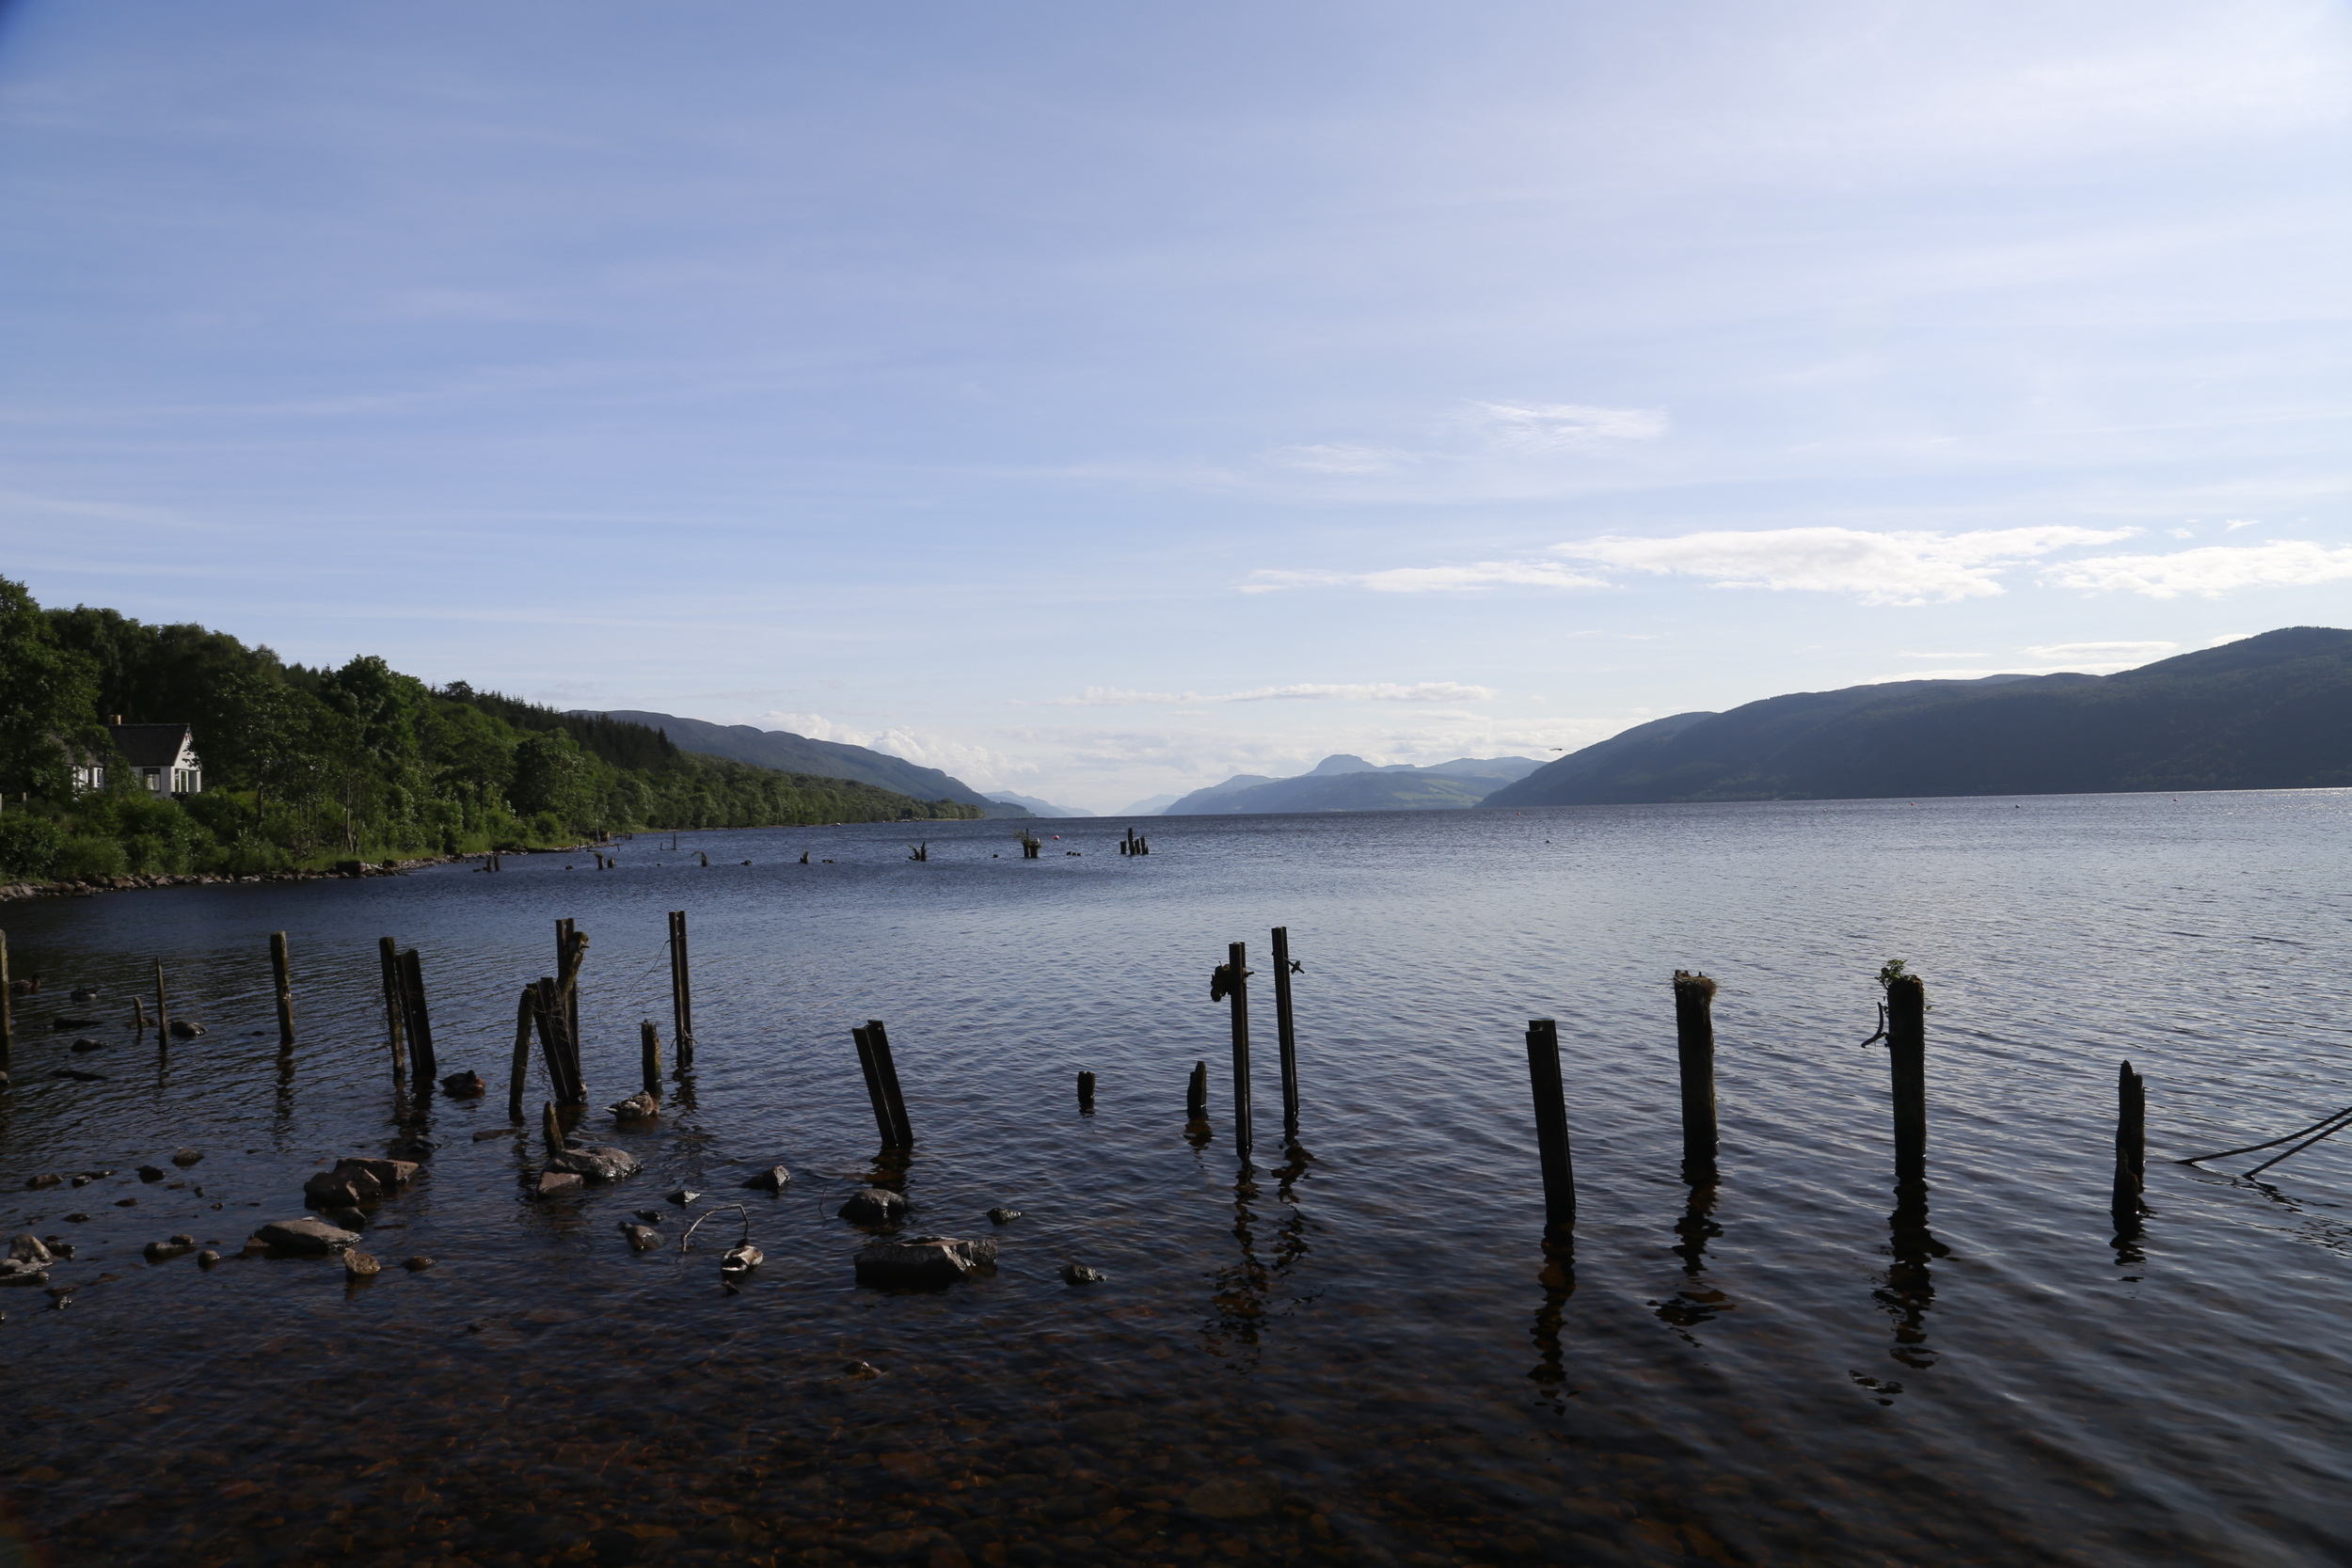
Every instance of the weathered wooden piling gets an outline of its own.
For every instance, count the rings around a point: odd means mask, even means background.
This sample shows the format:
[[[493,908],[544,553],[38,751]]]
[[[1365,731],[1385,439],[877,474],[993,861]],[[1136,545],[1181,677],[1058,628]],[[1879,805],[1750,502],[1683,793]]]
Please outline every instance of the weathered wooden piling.
[[[669,913],[669,942],[673,1011],[673,1035],[677,1055],[677,1070],[682,1074],[692,1070],[693,1033],[691,995],[691,976],[686,912],[681,910]]]
[[[1885,982],[1887,1043],[1889,1047],[1898,1189],[1926,1184],[1928,1123],[1926,1107],[1924,985],[1917,975],[1897,974]]]
[[[1713,1181],[1717,1174],[1719,1136],[1711,1006],[1718,984],[1703,974],[1677,970],[1672,979],[1680,1081],[1684,1180],[1694,1183]]]
[[[1549,1229],[1572,1228],[1577,1215],[1569,1136],[1556,1025],[1554,1020],[1531,1020],[1526,1030],[1526,1043]]]
[[[1020,841],[1024,859],[1040,859],[1043,843],[1024,830]]]
[[[6,933],[0,930],[0,1072],[10,1071],[12,1065],[13,1031],[12,1002]]]
[[[1187,1121],[1204,1121],[1208,1115],[1208,1069],[1204,1060],[1197,1062],[1188,1078],[1186,1106]]]
[[[562,987],[567,1037],[576,1052],[580,1036],[577,971],[584,954],[585,939],[578,932],[576,920],[565,918],[558,921],[558,979]]]
[[[1286,1133],[1295,1134],[1300,1116],[1300,1103],[1291,979],[1294,966],[1290,958],[1287,927],[1274,927],[1271,934],[1276,983],[1278,1041]]]
[[[878,1126],[878,1133],[884,1148],[898,1147],[897,1124],[882,1085],[880,1073],[867,1026],[861,1025],[852,1027],[851,1033]]]
[[[866,1027],[880,1082],[897,1133],[892,1148],[911,1148],[913,1141],[911,1124],[895,1066],[895,1061],[883,1022],[878,1019],[869,1019]]]
[[[541,1131],[547,1157],[550,1159],[564,1151],[568,1145],[562,1128],[559,1111],[554,1101],[543,1102]]]
[[[439,1077],[419,950],[411,948],[400,955],[400,978],[405,1006],[405,1020],[409,1037],[414,1068],[420,1087],[429,1086]]]
[[[1232,1048],[1233,1060],[1235,1140],[1237,1151],[1246,1155],[1253,1148],[1250,1059],[1247,987],[1246,943],[1229,943],[1229,973],[1226,984],[1231,1005]]]
[[[157,1006],[155,1032],[159,1048],[167,1045],[168,1037],[168,1022],[167,997],[164,967],[159,959],[154,963],[155,986],[155,995]]]
[[[538,996],[536,986],[526,986],[520,992],[510,1069],[508,1109],[510,1123],[519,1128],[525,1121],[523,1103]]]
[[[295,1038],[295,1031],[288,939],[285,932],[278,931],[271,934],[270,950],[275,997],[281,1045],[292,1045]]]
[[[1077,1100],[1081,1111],[1090,1113],[1094,1107],[1097,1078],[1093,1071],[1082,1070],[1077,1073]]]
[[[540,1034],[543,1058],[550,1084],[562,1103],[585,1104],[586,1093],[574,1042],[569,1038],[561,986],[554,977],[542,977],[537,984],[533,1016]]]
[[[396,1081],[405,1079],[407,1066],[405,1027],[405,1011],[397,944],[394,938],[388,936],[379,939],[379,957],[383,994],[387,1019],[387,1037]]]
[[[649,1019],[641,1022],[641,1044],[642,1084],[645,1092],[659,1099],[662,1093],[662,1074],[660,1042],[655,1023]]]
[[[2146,1117],[2145,1081],[2127,1059],[2120,1065],[2118,1083],[2118,1112],[2111,1213],[2118,1231],[2135,1230],[2145,1212],[2146,1163],[2145,1147]]]
[[[147,1022],[143,998],[135,994],[133,999],[134,1008],[134,1015],[133,1026],[136,1034],[143,1036],[147,1026]]]

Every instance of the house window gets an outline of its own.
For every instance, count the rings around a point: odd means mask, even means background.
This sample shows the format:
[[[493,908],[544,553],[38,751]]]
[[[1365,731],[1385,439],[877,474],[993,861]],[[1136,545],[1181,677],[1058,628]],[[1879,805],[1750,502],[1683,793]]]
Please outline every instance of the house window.
[[[143,782],[151,792],[161,793],[163,789],[162,768],[145,768],[141,770]]]

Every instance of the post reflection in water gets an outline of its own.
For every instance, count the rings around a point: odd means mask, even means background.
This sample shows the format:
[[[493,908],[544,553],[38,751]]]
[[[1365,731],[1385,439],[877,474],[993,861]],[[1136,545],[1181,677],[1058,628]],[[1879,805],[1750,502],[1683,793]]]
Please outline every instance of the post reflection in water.
[[[1725,1292],[1704,1284],[1707,1243],[1724,1234],[1722,1226],[1711,1217],[1720,1193],[1712,1179],[1692,1182],[1684,1212],[1674,1226],[1677,1241],[1672,1251],[1679,1259],[1687,1282],[1672,1298],[1648,1303],[1660,1318],[1690,1344],[1698,1342],[1690,1331],[1737,1306]]]
[[[1255,1248],[1253,1204],[1259,1196],[1255,1164],[1244,1158],[1235,1183],[1233,1234],[1239,1244],[1239,1259],[1218,1270],[1213,1277],[1212,1315],[1203,1327],[1204,1345],[1212,1354],[1238,1359],[1244,1367],[1255,1370],[1261,1331],[1265,1313],[1264,1298],[1270,1273],[1259,1259]]]
[[[1542,1303],[1534,1316],[1531,1334],[1537,1354],[1537,1362],[1526,1375],[1536,1386],[1541,1402],[1556,1411],[1565,1410],[1565,1401],[1577,1391],[1567,1387],[1561,1334],[1565,1306],[1576,1288],[1572,1232],[1559,1227],[1547,1234],[1543,1243],[1544,1264],[1537,1277],[1544,1292]]]
[[[1892,1318],[1894,1344],[1889,1354],[1894,1360],[1916,1371],[1934,1367],[1937,1355],[1927,1342],[1926,1318],[1934,1301],[1930,1259],[1949,1256],[1949,1250],[1930,1230],[1926,1183],[1907,1181],[1897,1188],[1898,1205],[1889,1217],[1889,1265],[1872,1298]],[[1854,1382],[1886,1405],[1904,1390],[1902,1384],[1856,1371],[1851,1374]]]

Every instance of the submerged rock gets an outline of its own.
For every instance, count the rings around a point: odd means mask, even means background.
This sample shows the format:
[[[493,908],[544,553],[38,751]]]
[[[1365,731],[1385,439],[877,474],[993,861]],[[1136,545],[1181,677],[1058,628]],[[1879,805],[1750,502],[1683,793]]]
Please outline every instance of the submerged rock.
[[[52,1250],[39,1237],[27,1232],[12,1238],[8,1243],[8,1259],[14,1261],[40,1265],[49,1262],[53,1256]]]
[[[1105,1282],[1107,1276],[1102,1271],[1081,1264],[1072,1263],[1065,1266],[1060,1272],[1060,1276],[1068,1285],[1076,1286]]]
[[[199,1267],[208,1270],[218,1264],[221,1259],[221,1255],[217,1250],[206,1249],[197,1253],[197,1262]]]
[[[744,1188],[780,1194],[791,1181],[791,1174],[786,1166],[779,1164],[755,1174],[740,1184]]]
[[[25,1190],[40,1190],[60,1185],[65,1178],[56,1174],[50,1173],[36,1175],[28,1178],[25,1183]]]
[[[667,1201],[683,1207],[690,1205],[698,1199],[703,1195],[696,1191],[680,1187],[664,1196]]]
[[[158,1166],[151,1164],[142,1164],[136,1168],[136,1174],[142,1182],[151,1183],[160,1181],[166,1179],[167,1173]]]
[[[171,1162],[176,1167],[188,1168],[199,1163],[205,1158],[203,1151],[192,1147],[184,1147],[172,1153]]]
[[[1001,1226],[1008,1225],[1023,1217],[1023,1212],[1012,1208],[1000,1206],[988,1210],[988,1217],[994,1225]]]
[[[341,1159],[332,1170],[312,1175],[305,1183],[305,1199],[316,1207],[351,1207],[392,1196],[411,1183],[421,1166],[411,1161],[354,1156]]]
[[[616,1119],[626,1123],[657,1119],[660,1114],[660,1101],[651,1091],[642,1090],[635,1094],[608,1107]]]
[[[446,1076],[441,1079],[441,1088],[446,1096],[455,1099],[480,1098],[487,1093],[487,1084],[477,1072],[467,1070]]]
[[[546,1169],[551,1172],[574,1174],[588,1180],[602,1181],[613,1180],[638,1172],[643,1167],[637,1158],[626,1150],[611,1147],[584,1145],[565,1149],[547,1160]]]
[[[618,1227],[634,1250],[641,1252],[653,1250],[661,1244],[662,1238],[658,1230],[644,1223],[620,1222]]]
[[[941,1237],[918,1237],[907,1239],[876,1241],[859,1252],[855,1266],[857,1283],[863,1286],[944,1287],[961,1280],[995,1264],[998,1245],[991,1239],[963,1240]]]
[[[70,1049],[76,1053],[86,1053],[104,1049],[106,1041],[87,1037],[77,1038],[72,1042]]]
[[[404,1269],[412,1273],[425,1272],[435,1267],[437,1260],[429,1256],[418,1255],[405,1259],[403,1264]]]
[[[195,1238],[183,1234],[177,1234],[163,1242],[150,1242],[142,1251],[149,1262],[160,1262],[184,1256],[196,1250]]]
[[[207,1033],[206,1026],[199,1022],[184,1020],[176,1019],[169,1022],[168,1029],[170,1036],[175,1038],[185,1039],[193,1038]]]
[[[536,1185],[537,1196],[547,1197],[580,1190],[585,1186],[584,1178],[574,1172],[550,1169],[542,1172]]]
[[[911,1206],[904,1196],[884,1188],[867,1188],[852,1196],[839,1210],[839,1216],[854,1224],[876,1225],[891,1223],[908,1214]]]
[[[11,1259],[0,1259],[0,1287],[12,1286],[46,1286],[49,1277],[45,1269],[35,1263]]]
[[[382,1265],[373,1256],[354,1248],[344,1255],[344,1265],[347,1278],[356,1279],[371,1277],[380,1273]]]
[[[305,1216],[301,1218],[265,1223],[254,1232],[254,1238],[271,1248],[314,1256],[325,1256],[343,1251],[358,1243],[361,1238],[358,1233],[333,1226],[316,1217]]]

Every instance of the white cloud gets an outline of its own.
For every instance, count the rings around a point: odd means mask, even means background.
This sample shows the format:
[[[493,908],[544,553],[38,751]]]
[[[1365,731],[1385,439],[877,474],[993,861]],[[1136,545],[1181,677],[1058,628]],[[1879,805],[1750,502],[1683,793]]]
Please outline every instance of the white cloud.
[[[2026,647],[2022,651],[2044,659],[2132,660],[2147,661],[2158,658],[2177,648],[2178,643],[2168,641],[2109,641],[2053,644]]]
[[[2164,600],[2190,594],[2212,597],[2242,589],[2310,585],[2352,578],[2352,547],[2331,548],[2309,542],[2296,541],[2240,546],[2214,546],[2162,555],[2122,555],[2087,558],[2046,570],[2044,579],[2058,587],[2097,591],[2127,591]]]
[[[1486,427],[1488,440],[1494,445],[1512,451],[1534,452],[1554,451],[1590,446],[1601,441],[1657,439],[1664,435],[1668,424],[1662,410],[1619,409],[1576,404],[1513,404],[1482,403],[1475,405],[1477,419]]]
[[[2224,526],[2224,532],[2234,531],[2243,529],[2260,526],[2258,519],[2236,519],[2225,521]]]
[[[1322,473],[1357,474],[1387,472],[1414,460],[1412,453],[1359,443],[1344,442],[1283,448],[1279,456],[1291,467]]]
[[[1604,588],[1610,586],[1604,578],[1576,572],[1556,562],[1534,561],[1481,562],[1461,566],[1394,568],[1368,573],[1257,570],[1240,587],[1244,593],[1268,593],[1295,587],[1326,586],[1355,587],[1376,593],[1402,594],[1476,591],[1501,586],[1529,586],[1560,589]]]
[[[1554,546],[1554,553],[1650,573],[1696,575],[1715,587],[1853,593],[1871,604],[1947,603],[2002,594],[1998,574],[2061,548],[2110,543],[2131,536],[2135,530],[2092,530],[2063,525],[1945,534],[1921,531],[1876,532],[1835,527],[1704,532],[1667,538],[1608,537]]]
[[[1116,706],[1169,704],[1216,704],[1295,700],[1453,703],[1490,701],[1498,695],[1491,688],[1453,682],[1411,683],[1300,684],[1255,689],[1228,694],[1143,692],[1091,686],[1078,695],[1046,699],[1048,705],[1081,706]]]

